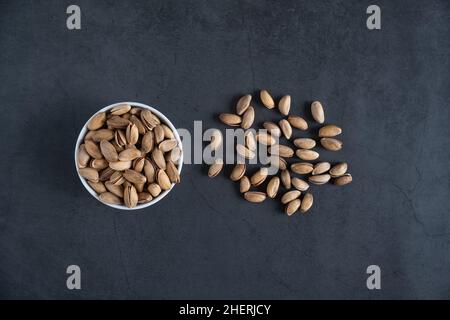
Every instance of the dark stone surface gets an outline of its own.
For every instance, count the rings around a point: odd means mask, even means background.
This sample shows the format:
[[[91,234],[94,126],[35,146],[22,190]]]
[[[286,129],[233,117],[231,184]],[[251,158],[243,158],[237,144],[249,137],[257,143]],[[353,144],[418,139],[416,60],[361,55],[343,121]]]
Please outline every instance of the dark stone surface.
[[[322,298],[449,298],[450,184],[449,72],[450,68],[450,6],[448,1],[375,1],[382,8],[382,30],[370,32],[366,27],[366,9],[373,1],[79,1],[82,12],[82,31],[68,31],[65,26],[67,1],[0,1],[0,58],[2,123],[0,127],[2,187],[0,193],[0,298],[8,298]],[[202,120],[204,128],[217,126],[216,114],[232,108],[237,95],[267,87],[276,97],[289,92],[293,98],[293,112],[306,116],[306,103],[316,98],[324,102],[328,121],[342,125],[345,150],[336,154],[322,152],[325,160],[348,160],[355,182],[344,188],[329,186],[313,189],[316,201],[310,215],[287,218],[275,201],[253,206],[241,199],[232,183],[224,176],[209,181],[201,165],[185,165],[181,184],[160,204],[135,214],[110,209],[97,202],[83,188],[73,167],[73,147],[82,124],[98,109],[115,101],[134,100],[157,106],[180,128],[193,129],[193,120]],[[65,268],[72,263],[82,267],[82,291],[67,291]],[[382,291],[369,291],[366,287],[366,268],[373,263],[382,268]],[[276,116],[256,104],[258,121]]]

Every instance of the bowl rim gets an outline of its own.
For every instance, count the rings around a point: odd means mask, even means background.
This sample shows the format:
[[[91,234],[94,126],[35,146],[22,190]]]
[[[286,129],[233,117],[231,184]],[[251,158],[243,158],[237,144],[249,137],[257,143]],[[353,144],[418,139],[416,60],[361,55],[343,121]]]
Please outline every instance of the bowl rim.
[[[133,208],[129,208],[123,205],[108,204],[103,202],[83,177],[79,174],[77,157],[79,148],[88,130],[87,126],[93,117],[99,113],[108,111],[116,106],[123,104],[129,104],[133,107],[138,107],[150,110],[153,113],[158,116],[158,118],[172,130],[181,150],[181,156],[177,165],[178,172],[181,174],[183,163],[183,155],[184,157],[182,142],[177,130],[170,120],[162,113],[154,107],[138,102],[119,102],[107,106],[94,113],[83,126],[79,134],[76,142],[74,156],[76,173],[86,190],[97,200],[104,205],[120,210],[133,211],[143,209],[151,206],[162,200],[173,188],[175,186],[174,182],[169,189],[162,192],[155,198],[149,202],[143,204],[139,204]]]

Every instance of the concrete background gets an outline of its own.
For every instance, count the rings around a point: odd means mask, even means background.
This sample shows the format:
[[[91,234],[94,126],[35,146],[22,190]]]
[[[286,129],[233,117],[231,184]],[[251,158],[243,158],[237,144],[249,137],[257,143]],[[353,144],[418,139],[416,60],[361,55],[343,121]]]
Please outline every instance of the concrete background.
[[[82,31],[69,31],[66,27],[66,8],[74,1],[0,1],[0,97],[2,112],[0,130],[2,188],[0,192],[0,298],[134,298],[295,299],[308,298],[357,299],[450,298],[450,216],[449,137],[450,3],[446,1],[96,1],[76,0],[82,11]],[[260,206],[245,202],[225,174],[214,180],[207,179],[204,165],[185,165],[182,181],[164,201],[137,214],[117,211],[100,204],[83,189],[73,166],[73,148],[81,126],[96,110],[116,101],[133,100],[157,106],[180,128],[193,129],[193,120],[202,120],[204,128],[218,126],[217,113],[232,109],[237,96],[266,87],[277,97],[289,92],[293,99],[292,113],[308,117],[305,106],[314,98],[323,101],[328,121],[343,126],[344,151],[337,153],[322,153],[324,160],[348,160],[355,182],[344,188],[329,186],[312,188],[316,202],[309,215],[286,218],[277,202],[267,201]],[[74,263],[82,269],[82,291],[67,291],[65,268]],[[370,32],[366,27],[366,9],[372,3],[382,7],[382,30]],[[366,287],[366,267],[375,263],[382,269],[382,290],[370,292]],[[257,121],[279,118],[276,112],[267,112],[256,102]]]

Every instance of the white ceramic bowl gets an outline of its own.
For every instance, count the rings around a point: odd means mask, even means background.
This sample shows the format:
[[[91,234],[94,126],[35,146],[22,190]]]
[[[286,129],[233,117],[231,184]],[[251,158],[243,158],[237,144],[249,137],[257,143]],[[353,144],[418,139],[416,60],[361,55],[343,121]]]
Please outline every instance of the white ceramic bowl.
[[[155,204],[161,200],[171,191],[174,186],[174,183],[169,190],[164,191],[157,197],[148,203],[140,204],[133,208],[129,208],[124,205],[119,205],[109,204],[102,202],[97,194],[89,185],[84,178],[80,176],[78,172],[77,157],[79,147],[82,143],[86,134],[87,130],[87,125],[94,116],[99,113],[107,111],[118,105],[126,103],[132,106],[150,110],[153,113],[158,116],[162,123],[166,124],[172,130],[181,150],[181,156],[178,162],[177,167],[180,174],[182,169],[183,161],[183,156],[182,143],[178,133],[176,129],[172,123],[160,112],[156,109],[147,105],[141,103],[133,102],[120,102],[108,106],[100,110],[93,115],[85,124],[81,130],[76,143],[74,156],[75,162],[76,171],[83,185],[90,194],[99,201],[103,204],[117,209],[124,210],[136,210],[145,208]]]

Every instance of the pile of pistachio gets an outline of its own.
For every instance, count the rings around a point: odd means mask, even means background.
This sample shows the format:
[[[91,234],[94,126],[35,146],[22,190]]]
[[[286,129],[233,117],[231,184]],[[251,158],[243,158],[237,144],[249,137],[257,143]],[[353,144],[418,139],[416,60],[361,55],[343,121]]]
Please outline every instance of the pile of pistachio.
[[[236,153],[247,160],[255,157],[258,143],[267,146],[269,154],[279,160],[274,163],[279,169],[277,174],[270,176],[268,167],[261,167],[251,175],[246,175],[247,167],[246,163],[237,163],[231,171],[230,179],[240,183],[240,191],[246,200],[255,203],[263,202],[268,198],[274,199],[279,197],[286,214],[290,216],[299,211],[305,213],[313,206],[313,195],[309,191],[310,184],[321,185],[331,182],[338,186],[349,184],[352,180],[351,174],[347,172],[348,166],[346,162],[332,164],[326,161],[319,161],[320,154],[316,149],[318,145],[315,139],[304,137],[293,138],[293,130],[307,131],[309,127],[305,119],[297,115],[290,115],[291,103],[291,96],[285,94],[278,102],[278,109],[283,117],[278,123],[270,122],[264,122],[262,126],[267,132],[254,134],[251,130],[245,132],[245,144],[236,144]],[[325,115],[323,106],[318,100],[311,104],[310,110],[313,118],[317,123],[322,125],[319,130],[317,139],[323,148],[330,151],[338,151],[342,149],[344,143],[336,137],[342,133],[342,129],[338,126],[333,124],[325,124]],[[238,100],[235,113],[223,113],[219,115],[220,122],[233,127],[241,126],[245,131],[251,128],[255,119],[255,108],[251,105],[252,95],[245,95]],[[260,95],[261,104],[270,109],[274,109],[276,105],[274,100],[267,90],[261,90]],[[222,171],[224,164],[223,159],[216,159],[209,169],[208,174],[210,178],[215,177]],[[222,135],[218,131],[211,139],[211,149],[216,150],[222,145]],[[283,137],[288,141],[289,145],[277,143],[274,137],[279,138]],[[301,160],[289,164],[287,160],[295,157]],[[284,187],[284,192],[280,195],[280,185]]]
[[[178,163],[181,157],[181,148],[171,128],[160,120],[157,115],[146,109],[125,104],[121,104],[106,112],[97,113],[87,124],[87,132],[82,143],[79,147],[77,157],[78,172],[98,195],[99,199],[106,204],[121,205],[131,208],[147,203],[160,196],[162,192],[171,189],[175,183],[180,183],[180,175],[178,167]]]

